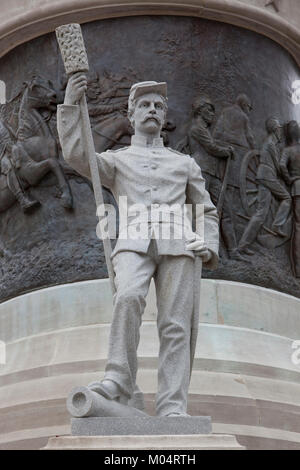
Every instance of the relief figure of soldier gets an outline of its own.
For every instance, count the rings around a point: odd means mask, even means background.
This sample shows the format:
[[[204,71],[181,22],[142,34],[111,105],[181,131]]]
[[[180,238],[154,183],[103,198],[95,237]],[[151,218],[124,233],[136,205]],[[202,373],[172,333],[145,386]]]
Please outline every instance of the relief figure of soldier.
[[[295,121],[291,121],[286,125],[286,130],[288,146],[284,150],[280,162],[281,171],[286,182],[291,187],[291,192],[293,212],[293,233],[291,249],[291,258],[294,275],[298,278],[300,278],[300,132],[298,123]]]
[[[281,130],[281,126],[277,118],[271,117],[265,123],[267,134],[260,152],[260,160],[256,177],[256,180],[259,184],[257,210],[250,220],[246,227],[239,243],[239,251],[250,255],[255,254],[249,247],[255,240],[269,213],[273,197],[277,200],[279,204],[273,221],[272,228],[273,233],[280,237],[286,237],[286,226],[291,207],[291,197],[284,183],[281,179],[283,175],[280,163],[280,146],[282,134]]]
[[[211,128],[215,115],[215,108],[210,98],[205,96],[200,96],[194,101],[192,112],[192,120],[188,128],[187,135],[177,146],[178,150],[191,155],[199,165],[206,183],[206,188],[209,193],[214,204],[218,207],[218,203],[221,193],[224,192],[224,200],[221,211],[219,209],[220,221],[220,229],[222,238],[227,249],[229,258],[236,260],[243,260],[237,249],[237,244],[235,232],[233,224],[233,217],[231,204],[226,193],[226,185],[223,185],[226,161],[233,157],[233,147],[227,143],[221,144],[212,136]]]

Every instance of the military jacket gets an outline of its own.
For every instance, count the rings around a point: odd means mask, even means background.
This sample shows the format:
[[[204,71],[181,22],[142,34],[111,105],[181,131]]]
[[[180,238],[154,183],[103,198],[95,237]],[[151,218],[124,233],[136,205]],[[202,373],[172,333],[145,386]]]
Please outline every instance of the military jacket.
[[[138,204],[144,209],[145,223],[152,230],[149,214],[153,209],[159,211],[160,207],[164,215],[164,207],[182,207],[186,204],[202,205],[204,214],[204,241],[213,254],[211,260],[207,263],[207,267],[213,269],[217,266],[219,236],[217,211],[205,189],[205,183],[199,167],[191,157],[165,147],[162,139],[154,140],[153,145],[148,146],[145,139],[133,136],[131,146],[115,151],[107,151],[96,156],[102,184],[111,190],[118,204],[120,196],[127,198],[128,214],[123,230],[136,223],[136,219],[133,215],[131,208]],[[83,143],[80,107],[76,105],[59,105],[58,110],[58,130],[64,158],[75,170],[86,177],[91,178],[88,162]],[[191,232],[189,236],[185,236],[181,239],[161,239],[157,245],[159,255],[186,255],[194,258],[194,253],[186,248],[187,242],[203,234]],[[120,235],[111,257],[122,251],[132,251],[147,253],[150,239],[124,239]],[[183,223],[175,216],[172,220],[174,225]],[[201,227],[201,220],[198,220],[196,226]]]

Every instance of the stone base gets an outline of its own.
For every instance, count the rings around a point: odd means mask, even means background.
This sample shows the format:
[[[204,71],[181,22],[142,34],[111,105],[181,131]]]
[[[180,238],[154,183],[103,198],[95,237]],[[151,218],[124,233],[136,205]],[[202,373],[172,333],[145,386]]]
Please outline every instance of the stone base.
[[[112,417],[72,418],[71,422],[72,436],[51,437],[44,450],[171,450],[244,450],[245,448],[238,443],[234,435],[211,434],[212,430],[211,418],[207,416],[175,417],[136,417],[117,418]]]
[[[50,438],[47,445],[43,450],[139,450],[247,450],[237,442],[235,436],[218,434],[211,434],[201,435],[193,434],[191,435],[167,435],[111,436],[66,436]]]
[[[300,323],[300,299],[260,287],[227,281],[203,279],[201,285],[202,299],[201,320],[193,370],[189,391],[188,412],[192,415],[211,415],[213,424],[213,433],[235,435],[240,443],[249,449],[262,450],[300,450],[300,366],[292,363],[293,341],[299,339]],[[112,300],[108,279],[103,279],[50,287],[25,294],[0,304],[0,324],[1,340],[6,342],[8,362],[0,367],[0,450],[12,450],[38,449],[45,446],[50,436],[71,436],[70,417],[66,408],[66,397],[73,387],[97,381],[103,377],[107,356]],[[145,411],[151,416],[155,413],[155,395],[157,391],[157,359],[159,346],[157,338],[155,290],[152,283],[141,330],[138,383],[145,394]]]
[[[207,416],[179,417],[141,417],[135,416],[122,418],[110,417],[72,418],[71,423],[71,431],[73,436],[139,436],[166,435],[203,435],[212,433],[212,427],[211,418]]]

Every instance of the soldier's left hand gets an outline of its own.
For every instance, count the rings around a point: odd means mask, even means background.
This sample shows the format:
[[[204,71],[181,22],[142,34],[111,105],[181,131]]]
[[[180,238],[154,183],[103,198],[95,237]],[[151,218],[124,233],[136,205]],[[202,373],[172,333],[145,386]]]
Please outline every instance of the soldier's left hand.
[[[200,256],[202,259],[203,263],[206,263],[210,261],[212,257],[212,253],[211,252],[208,248],[204,247],[203,248],[203,249],[195,251],[195,255],[198,256]]]
[[[202,240],[195,238],[196,239],[191,241],[186,245],[186,249],[193,251],[196,256],[200,256],[205,264],[207,262],[212,258],[212,254],[211,252],[203,242]]]

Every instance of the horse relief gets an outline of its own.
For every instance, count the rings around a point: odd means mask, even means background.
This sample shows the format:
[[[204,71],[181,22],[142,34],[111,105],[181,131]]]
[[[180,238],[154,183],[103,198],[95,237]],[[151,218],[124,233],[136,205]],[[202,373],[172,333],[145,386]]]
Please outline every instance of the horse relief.
[[[69,184],[59,161],[59,150],[58,143],[51,129],[49,122],[52,116],[56,112],[57,100],[56,93],[51,82],[39,76],[33,76],[29,81],[25,82],[20,94],[20,104],[18,112],[14,111],[11,115],[10,120],[1,123],[0,130],[1,165],[0,186],[0,212],[7,210],[17,199],[25,213],[38,206],[40,202],[30,199],[25,192],[28,187],[35,186],[51,171],[55,176],[60,190],[60,199],[63,207],[70,210],[73,206],[73,200]]]

